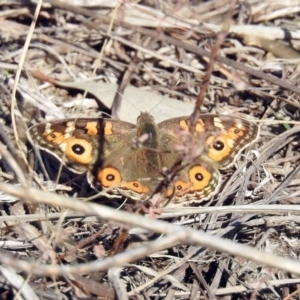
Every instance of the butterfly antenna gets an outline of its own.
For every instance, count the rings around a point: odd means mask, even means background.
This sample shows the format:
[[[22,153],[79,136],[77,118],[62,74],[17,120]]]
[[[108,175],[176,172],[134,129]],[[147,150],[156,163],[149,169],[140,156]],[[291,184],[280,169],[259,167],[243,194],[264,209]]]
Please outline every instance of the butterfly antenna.
[[[135,67],[136,60],[134,59],[129,65],[123,75],[121,83],[119,85],[113,102],[111,112],[112,110],[112,118],[116,119],[120,119],[118,117],[118,112],[120,108],[121,104],[121,101],[127,101],[130,105],[138,110],[140,110],[138,108],[133,105],[133,104],[126,100],[124,96],[123,97],[126,88],[129,84],[134,70],[135,70],[134,65]]]
[[[170,96],[171,91],[173,91],[176,86],[178,86],[181,80],[181,76],[177,81],[174,86],[168,94],[164,96],[161,100],[162,101],[160,101],[148,112],[150,113],[168,97]]]

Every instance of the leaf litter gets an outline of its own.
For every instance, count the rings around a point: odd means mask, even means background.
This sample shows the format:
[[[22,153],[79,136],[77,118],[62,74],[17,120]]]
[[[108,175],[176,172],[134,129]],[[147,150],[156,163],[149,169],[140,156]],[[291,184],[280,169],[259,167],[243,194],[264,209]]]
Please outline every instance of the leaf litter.
[[[43,1],[33,33],[28,34],[36,5],[26,6],[20,1],[5,1],[0,14],[1,118],[0,130],[1,144],[1,200],[1,297],[18,297],[32,299],[78,299],[222,299],[299,299],[300,269],[298,265],[299,251],[299,127],[299,5],[298,1],[249,1],[245,2],[215,1],[198,2],[146,1],[135,2],[103,1],[50,1]],[[131,68],[129,81],[121,95],[120,117],[134,123],[139,113],[145,106],[159,120],[192,113],[209,66],[212,53],[217,54],[201,106],[201,113],[227,114],[252,119],[261,125],[261,138],[238,159],[234,167],[222,172],[223,184],[220,193],[212,200],[199,207],[167,207],[158,213],[125,202],[120,210],[138,214],[150,213],[143,220],[141,227],[134,226],[133,217],[117,221],[113,217],[100,218],[78,210],[74,199],[75,214],[62,203],[57,206],[56,196],[72,197],[84,201],[95,194],[81,180],[65,170],[60,172],[58,162],[42,156],[39,163],[23,132],[25,128],[41,121],[66,117],[99,117],[104,112],[109,114],[115,91],[127,69]],[[201,244],[192,234],[189,238],[183,235],[185,228],[220,238],[219,244]],[[31,188],[44,190],[54,205],[37,203]],[[164,235],[155,219],[162,219],[170,225],[182,225],[172,232]],[[26,38],[30,41],[19,81],[15,80]],[[115,258],[116,264],[99,270],[92,269],[88,263],[108,261]],[[288,259],[295,269],[280,266],[278,256]],[[16,99],[18,108],[11,109],[14,84],[17,88]],[[75,274],[64,267],[85,267],[84,271]],[[215,48],[220,30],[226,32],[221,44]],[[117,201],[108,201],[107,205],[117,208],[122,204]],[[230,241],[236,242],[236,253],[226,244]],[[240,244],[249,246],[247,252],[238,250]],[[54,276],[54,266],[62,267],[61,272]],[[121,265],[117,264],[123,253],[127,259]],[[28,191],[18,195],[22,183]],[[37,262],[44,273],[33,267]],[[11,128],[15,121],[18,135]],[[138,249],[141,256],[133,255]]]

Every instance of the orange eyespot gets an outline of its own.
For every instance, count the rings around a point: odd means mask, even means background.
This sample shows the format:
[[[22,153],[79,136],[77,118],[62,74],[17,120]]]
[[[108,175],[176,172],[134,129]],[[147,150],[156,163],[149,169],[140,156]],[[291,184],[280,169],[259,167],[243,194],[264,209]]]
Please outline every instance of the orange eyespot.
[[[216,161],[220,161],[225,157],[229,155],[234,145],[234,141],[226,135],[222,135],[217,137],[211,136],[206,139],[206,143],[208,146],[208,156],[212,159]]]
[[[143,185],[141,182],[137,181],[131,181],[123,184],[122,187],[129,189],[137,193],[149,194],[149,188]]]
[[[243,137],[245,129],[244,127],[240,128],[235,127],[231,127],[227,132],[228,137],[234,140],[236,140],[241,137]]]
[[[185,182],[180,180],[176,180],[174,184],[175,186],[175,195],[180,196],[185,194],[186,193],[192,191],[190,190],[194,190],[193,184],[190,182]],[[168,192],[169,194],[169,189]],[[173,190],[172,191],[173,193]]]
[[[53,143],[58,144],[63,143],[61,142],[65,141],[65,137],[64,137],[63,133],[59,132],[54,132],[48,133],[45,131],[42,135],[46,137],[46,140]]]
[[[211,174],[210,173],[207,169],[202,166],[193,166],[189,171],[189,176],[191,183],[192,183],[195,190],[201,190],[208,186],[211,178]]]
[[[65,147],[64,152],[65,150],[65,154],[68,158],[73,160],[78,163],[85,164],[85,165],[90,163],[93,159],[92,152],[93,149],[92,144],[85,140],[81,139],[73,138],[69,138],[62,143],[61,148]]]
[[[111,167],[108,167],[101,170],[100,171],[97,176],[97,178],[101,185],[106,188],[116,186],[120,186],[122,180],[120,172],[116,169]]]

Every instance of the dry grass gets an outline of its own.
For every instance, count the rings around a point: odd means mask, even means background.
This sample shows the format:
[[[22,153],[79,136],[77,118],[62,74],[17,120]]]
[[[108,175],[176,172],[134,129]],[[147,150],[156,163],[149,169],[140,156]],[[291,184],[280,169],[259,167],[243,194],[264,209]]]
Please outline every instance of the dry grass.
[[[298,232],[300,219],[299,132],[299,63],[300,56],[299,1],[205,1],[142,1],[138,3],[126,1],[94,1],[90,8],[87,0],[82,8],[80,1],[64,2],[50,0],[30,7],[18,2],[1,3],[0,28],[1,103],[0,107],[1,203],[0,299],[177,299],[299,299],[300,273]],[[240,157],[235,167],[223,172],[223,186],[219,194],[203,207],[166,207],[153,219],[136,211],[136,207],[126,204],[119,210],[117,201],[107,206],[81,200],[95,194],[72,173],[60,172],[60,184],[54,183],[60,163],[48,157],[44,160],[48,173],[34,163],[35,156],[26,136],[26,128],[45,119],[69,117],[98,116],[104,111],[134,123],[140,109],[151,110],[156,119],[191,113],[196,102],[202,113],[224,113],[256,120],[261,126],[261,137],[248,153],[253,163],[247,165],[245,156]],[[118,84],[121,102],[111,108],[116,87],[111,84]],[[161,102],[161,95],[169,97]],[[128,88],[129,83],[138,89]]]

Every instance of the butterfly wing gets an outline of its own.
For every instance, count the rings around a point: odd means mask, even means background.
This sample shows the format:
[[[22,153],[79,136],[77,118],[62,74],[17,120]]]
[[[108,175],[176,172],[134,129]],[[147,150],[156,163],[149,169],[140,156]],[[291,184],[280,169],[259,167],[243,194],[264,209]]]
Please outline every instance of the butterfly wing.
[[[194,134],[189,134],[189,116],[176,118],[159,123],[158,127],[161,135],[159,140],[163,141],[163,147],[167,148],[170,154],[164,156],[164,164],[170,169],[174,163],[174,152],[184,152],[184,162],[187,166],[177,174],[177,177],[174,182],[174,196],[171,202],[176,205],[183,203],[185,205],[196,202],[200,202],[211,197],[218,192],[221,181],[221,177],[218,169],[223,169],[227,168],[232,164],[239,153],[246,147],[257,139],[259,132],[259,127],[253,123],[242,119],[219,115],[202,115],[198,120],[194,128]]]
[[[195,134],[193,135],[192,140],[201,142],[198,147],[203,147],[202,150],[201,158],[219,169],[225,169],[232,165],[237,157],[244,149],[255,141],[256,141],[259,135],[259,128],[255,123],[239,118],[223,115],[201,115],[196,124],[194,129]],[[176,142],[182,145],[183,134],[178,132],[189,132],[189,123],[190,117],[187,116],[164,121],[157,125],[164,133],[172,136],[176,135]],[[177,131],[174,131],[174,124],[177,124]]]
[[[28,129],[28,135],[30,140],[40,148],[50,153],[62,162],[62,164],[74,172],[80,174],[84,173],[91,169],[99,159],[105,155],[106,150],[104,146],[113,134],[114,133],[122,134],[135,127],[135,125],[125,122],[118,121],[99,118],[89,119],[82,118],[78,119],[69,119],[57,120],[38,124]]]

